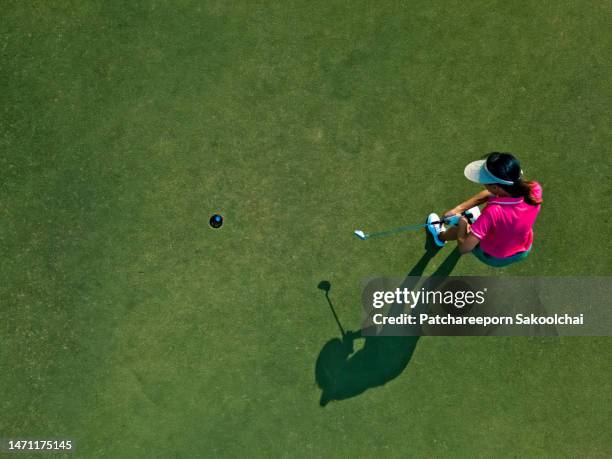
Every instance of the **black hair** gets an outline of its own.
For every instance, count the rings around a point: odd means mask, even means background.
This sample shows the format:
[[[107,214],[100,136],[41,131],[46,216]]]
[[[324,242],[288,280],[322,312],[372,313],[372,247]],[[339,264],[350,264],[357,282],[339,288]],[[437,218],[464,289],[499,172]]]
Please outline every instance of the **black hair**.
[[[500,179],[513,182],[513,185],[495,184],[514,197],[523,197],[526,203],[533,205],[538,205],[542,203],[542,199],[534,194],[535,182],[523,180],[521,166],[519,160],[513,155],[509,153],[493,152],[487,156],[486,163],[486,168],[491,174]]]

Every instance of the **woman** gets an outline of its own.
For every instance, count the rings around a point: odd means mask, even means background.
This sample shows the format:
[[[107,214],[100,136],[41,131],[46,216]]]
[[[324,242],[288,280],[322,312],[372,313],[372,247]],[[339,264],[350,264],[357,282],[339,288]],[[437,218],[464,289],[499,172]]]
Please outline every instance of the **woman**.
[[[488,155],[486,159],[472,162],[465,167],[464,174],[469,180],[484,185],[485,189],[468,200],[445,213],[446,218],[458,215],[475,206],[486,203],[479,217],[471,226],[465,216],[460,217],[456,226],[447,229],[442,225],[430,223],[440,220],[438,216],[432,213],[428,218],[428,229],[432,234],[437,245],[444,246],[448,240],[457,240],[460,253],[473,252],[475,256],[488,265],[497,267],[506,266],[527,257],[531,249],[533,238],[533,227],[542,202],[542,187],[536,182],[524,181],[519,161],[512,154],[495,152]]]

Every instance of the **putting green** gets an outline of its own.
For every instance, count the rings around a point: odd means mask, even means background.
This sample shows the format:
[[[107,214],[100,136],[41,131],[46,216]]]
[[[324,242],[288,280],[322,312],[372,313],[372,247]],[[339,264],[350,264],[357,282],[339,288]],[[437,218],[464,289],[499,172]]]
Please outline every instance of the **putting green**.
[[[364,358],[330,377],[344,377],[341,399],[321,407],[315,367],[324,351],[345,352],[331,341],[340,334],[319,283],[329,281],[329,295],[342,326],[352,332],[359,326],[361,279],[377,275],[401,276],[416,268],[427,275],[456,261],[453,275],[610,275],[609,202],[611,177],[608,122],[610,33],[604,2],[331,2],[117,2],[3,2],[0,85],[3,282],[0,286],[0,391],[0,438],[46,437],[74,439],[77,457],[398,456],[609,456],[612,442],[606,431],[611,403],[610,338],[423,338],[417,341],[355,341],[355,351],[364,346]],[[444,211],[479,189],[462,177],[464,164],[492,150],[511,151],[521,158],[526,176],[544,184],[544,202],[532,255],[524,262],[496,271],[471,256],[454,260],[450,247],[423,261],[423,232],[359,242],[353,230],[373,231],[421,222],[430,211]],[[224,215],[224,227],[212,230],[207,221],[214,212]]]

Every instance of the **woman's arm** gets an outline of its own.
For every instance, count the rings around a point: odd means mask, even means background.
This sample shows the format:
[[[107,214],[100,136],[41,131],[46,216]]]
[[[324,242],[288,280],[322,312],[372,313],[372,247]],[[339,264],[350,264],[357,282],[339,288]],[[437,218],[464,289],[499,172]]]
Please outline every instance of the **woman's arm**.
[[[486,202],[489,198],[493,196],[489,191],[484,190],[470,198],[466,201],[458,205],[444,214],[445,217],[460,214],[464,211],[481,204]]]
[[[457,236],[457,243],[460,254],[464,254],[471,251],[477,246],[480,241],[477,237],[469,232],[469,225],[468,221],[465,217],[461,217],[458,223]]]

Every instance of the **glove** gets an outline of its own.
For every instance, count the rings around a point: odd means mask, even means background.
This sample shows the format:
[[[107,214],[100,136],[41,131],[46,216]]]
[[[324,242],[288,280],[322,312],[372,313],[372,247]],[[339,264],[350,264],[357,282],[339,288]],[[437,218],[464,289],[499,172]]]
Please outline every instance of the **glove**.
[[[462,213],[461,215],[465,216],[469,223],[472,224],[475,222],[480,215],[480,210],[478,206],[475,206],[463,212]]]

